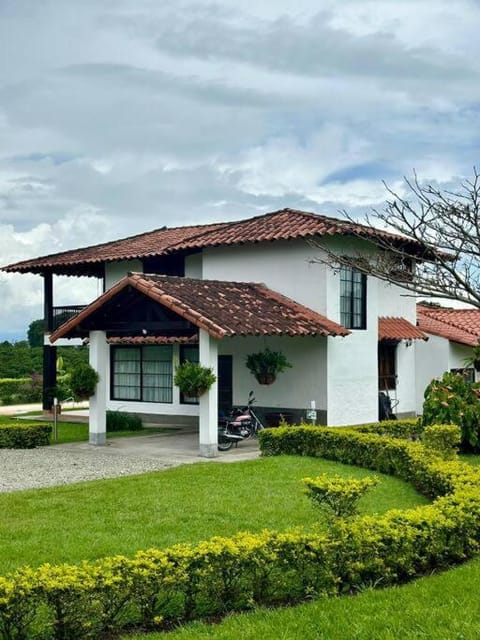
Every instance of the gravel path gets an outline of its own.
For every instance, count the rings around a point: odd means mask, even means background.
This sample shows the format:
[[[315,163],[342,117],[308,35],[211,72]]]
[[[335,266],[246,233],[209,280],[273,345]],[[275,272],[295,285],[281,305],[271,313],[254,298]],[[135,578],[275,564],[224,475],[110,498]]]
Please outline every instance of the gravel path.
[[[0,449],[0,492],[9,492],[33,488],[62,485],[91,480],[139,474],[151,471],[165,469],[176,465],[160,459],[108,455],[95,448],[89,451],[76,450],[72,451],[63,449],[59,447],[43,447],[38,449],[22,450]]]

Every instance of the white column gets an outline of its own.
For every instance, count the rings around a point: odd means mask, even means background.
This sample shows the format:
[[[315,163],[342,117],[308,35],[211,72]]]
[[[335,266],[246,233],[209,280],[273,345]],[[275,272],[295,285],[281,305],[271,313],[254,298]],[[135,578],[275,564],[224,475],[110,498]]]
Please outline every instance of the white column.
[[[218,387],[216,381],[210,389],[200,397],[199,416],[199,441],[200,455],[209,458],[214,457],[218,455]],[[202,366],[211,367],[216,377],[218,374],[217,368],[218,352],[217,341],[209,336],[209,334],[200,328],[199,333],[199,359]]]
[[[89,407],[89,442],[93,445],[102,445],[106,444],[106,411],[107,389],[107,371],[109,350],[106,340],[106,333],[102,331],[91,331],[89,334],[89,361],[91,366],[98,372],[100,379],[97,384],[95,394],[90,398]]]

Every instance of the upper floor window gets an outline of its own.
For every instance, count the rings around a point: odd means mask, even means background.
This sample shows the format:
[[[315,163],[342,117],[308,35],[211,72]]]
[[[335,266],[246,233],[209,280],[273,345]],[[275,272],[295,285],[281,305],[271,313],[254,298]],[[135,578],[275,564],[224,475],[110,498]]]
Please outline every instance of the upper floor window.
[[[366,329],[366,294],[367,290],[366,283],[366,275],[354,269],[347,267],[340,268],[340,322],[346,329]]]

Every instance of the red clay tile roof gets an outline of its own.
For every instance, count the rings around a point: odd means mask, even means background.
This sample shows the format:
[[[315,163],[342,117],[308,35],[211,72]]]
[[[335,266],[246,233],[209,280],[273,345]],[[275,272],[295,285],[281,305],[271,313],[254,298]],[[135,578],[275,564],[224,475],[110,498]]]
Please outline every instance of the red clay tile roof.
[[[137,273],[127,276],[74,317],[65,323],[51,335],[51,341],[67,336],[78,335],[78,328],[82,321],[127,287],[131,287],[142,293],[218,339],[229,336],[264,335],[310,336],[319,335],[345,336],[350,333],[347,329],[306,307],[258,283],[228,282],[142,274]]]
[[[82,266],[86,275],[98,275],[99,266],[108,262],[166,255],[197,250],[207,247],[224,246],[299,238],[308,238],[337,235],[350,236],[358,235],[366,239],[378,239],[393,240],[405,246],[405,249],[417,254],[419,246],[398,235],[392,234],[367,226],[312,213],[287,208],[278,211],[243,220],[233,222],[171,228],[164,228],[108,243],[68,251],[23,261],[3,267],[5,271],[39,273],[50,270],[56,273],[71,273],[76,269],[79,274]]]
[[[480,309],[467,309],[437,308],[419,304],[417,306],[417,322],[420,329],[426,333],[439,336],[455,342],[469,346],[476,346],[480,340]]]
[[[418,328],[403,317],[379,317],[378,322],[378,341],[391,340],[408,340],[419,339],[428,340],[428,336]]]

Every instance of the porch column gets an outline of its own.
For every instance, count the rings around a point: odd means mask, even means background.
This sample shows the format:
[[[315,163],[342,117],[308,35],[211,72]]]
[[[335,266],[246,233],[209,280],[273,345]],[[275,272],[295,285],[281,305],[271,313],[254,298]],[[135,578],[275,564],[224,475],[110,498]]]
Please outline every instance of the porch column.
[[[89,405],[89,442],[93,445],[102,445],[106,444],[106,411],[107,389],[107,376],[108,356],[109,352],[106,340],[106,333],[103,331],[90,331],[89,336],[89,361],[91,366],[98,372],[100,379],[97,384],[95,394],[90,398]]]
[[[216,457],[218,453],[218,383],[216,381],[209,390],[200,397],[199,408],[199,441],[200,455],[207,458]],[[201,365],[212,369],[215,375],[218,376],[217,366],[218,356],[218,350],[217,341],[209,336],[210,335],[200,328],[199,333],[199,360]]]

